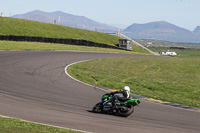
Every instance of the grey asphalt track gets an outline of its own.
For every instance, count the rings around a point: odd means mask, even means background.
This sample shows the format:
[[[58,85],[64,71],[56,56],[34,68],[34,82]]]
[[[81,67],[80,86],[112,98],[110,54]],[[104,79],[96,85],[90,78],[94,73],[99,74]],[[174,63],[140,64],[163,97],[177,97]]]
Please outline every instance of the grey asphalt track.
[[[126,118],[103,114],[92,113],[91,110],[94,105],[99,102],[101,97],[105,92],[80,83],[73,80],[66,75],[64,70],[67,65],[77,61],[100,58],[111,57],[122,57],[135,56],[142,57],[139,55],[132,55],[104,53],[97,53],[57,51],[0,51],[0,115],[2,115],[37,122],[64,127],[87,131],[90,132],[101,133],[105,132],[110,133],[117,133],[128,132],[132,133],[136,132],[139,133],[143,132],[148,133],[200,133],[200,113],[195,111],[186,110],[156,103],[143,101],[138,107],[135,107],[135,112],[130,117]]]

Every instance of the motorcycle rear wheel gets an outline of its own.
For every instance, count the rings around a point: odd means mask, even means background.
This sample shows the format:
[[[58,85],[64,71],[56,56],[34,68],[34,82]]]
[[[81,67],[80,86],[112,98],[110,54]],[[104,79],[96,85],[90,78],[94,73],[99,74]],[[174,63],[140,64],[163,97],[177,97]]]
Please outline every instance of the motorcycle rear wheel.
[[[134,112],[134,107],[131,105],[127,105],[128,111],[123,111],[119,109],[118,112],[119,115],[124,117],[128,117],[130,115]]]

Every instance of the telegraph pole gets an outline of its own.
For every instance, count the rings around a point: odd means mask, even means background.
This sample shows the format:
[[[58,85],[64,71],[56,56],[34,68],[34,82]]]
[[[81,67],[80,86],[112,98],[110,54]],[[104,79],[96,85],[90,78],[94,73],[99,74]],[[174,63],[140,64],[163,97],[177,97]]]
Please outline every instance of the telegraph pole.
[[[120,29],[118,29],[117,35],[119,38],[120,30]]]
[[[58,25],[60,25],[60,16],[58,16]]]

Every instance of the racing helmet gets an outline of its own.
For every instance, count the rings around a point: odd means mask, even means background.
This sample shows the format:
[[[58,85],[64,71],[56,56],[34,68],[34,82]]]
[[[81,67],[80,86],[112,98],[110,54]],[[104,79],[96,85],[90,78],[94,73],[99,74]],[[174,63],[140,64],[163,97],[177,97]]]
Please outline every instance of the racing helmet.
[[[127,92],[129,95],[130,93],[130,87],[128,86],[124,86],[123,90]]]

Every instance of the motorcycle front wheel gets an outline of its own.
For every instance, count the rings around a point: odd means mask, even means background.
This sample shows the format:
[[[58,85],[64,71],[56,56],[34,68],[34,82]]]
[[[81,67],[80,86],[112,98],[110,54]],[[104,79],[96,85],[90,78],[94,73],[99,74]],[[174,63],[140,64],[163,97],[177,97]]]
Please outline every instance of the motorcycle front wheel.
[[[92,111],[96,113],[98,113],[102,112],[102,103],[100,103],[102,102],[98,103],[94,106]]]

